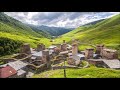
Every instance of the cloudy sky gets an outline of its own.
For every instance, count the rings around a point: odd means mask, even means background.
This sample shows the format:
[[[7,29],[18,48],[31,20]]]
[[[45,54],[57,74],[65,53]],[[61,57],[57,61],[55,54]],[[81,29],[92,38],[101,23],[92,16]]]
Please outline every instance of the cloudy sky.
[[[94,21],[101,19],[108,18],[113,16],[117,14],[120,14],[120,12],[4,12],[8,15],[18,20],[24,22],[22,23],[27,23],[37,25],[44,25],[51,26],[60,27],[75,28],[81,25]]]

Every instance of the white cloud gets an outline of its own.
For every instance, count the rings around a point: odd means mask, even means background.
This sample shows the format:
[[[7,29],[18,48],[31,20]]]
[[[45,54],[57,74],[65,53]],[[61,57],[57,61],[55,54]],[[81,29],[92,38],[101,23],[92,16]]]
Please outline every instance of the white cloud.
[[[37,25],[46,25],[50,26],[65,27],[77,27],[84,24],[97,20],[107,18],[114,16],[112,15],[120,14],[120,12],[4,12],[8,15],[25,23],[27,23]]]

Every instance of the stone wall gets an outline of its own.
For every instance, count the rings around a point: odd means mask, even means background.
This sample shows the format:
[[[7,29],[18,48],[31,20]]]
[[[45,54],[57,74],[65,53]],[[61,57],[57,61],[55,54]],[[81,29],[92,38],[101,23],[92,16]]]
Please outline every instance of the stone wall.
[[[101,60],[97,60],[93,59],[95,60],[86,60],[91,64],[92,64],[96,66],[103,66],[103,64],[104,64],[102,60],[100,61]]]

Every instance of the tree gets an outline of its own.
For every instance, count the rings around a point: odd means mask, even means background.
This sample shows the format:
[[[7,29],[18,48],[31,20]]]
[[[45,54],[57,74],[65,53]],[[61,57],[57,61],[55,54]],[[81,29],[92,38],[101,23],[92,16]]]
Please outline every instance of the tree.
[[[4,49],[5,54],[10,54],[11,52],[11,50],[9,46],[5,46]]]
[[[4,49],[1,45],[0,47],[0,55],[3,55],[4,53]]]

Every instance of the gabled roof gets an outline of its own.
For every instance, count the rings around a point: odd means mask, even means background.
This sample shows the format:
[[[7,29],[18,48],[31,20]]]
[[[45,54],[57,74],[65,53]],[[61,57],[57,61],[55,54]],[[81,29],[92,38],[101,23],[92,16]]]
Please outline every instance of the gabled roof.
[[[116,68],[120,69],[120,61],[116,59],[112,59],[114,60],[103,60],[104,63],[108,65],[108,67],[114,69],[118,69]]]
[[[7,78],[13,75],[17,74],[17,71],[13,68],[11,66],[8,66],[0,68],[0,78]]]
[[[19,76],[25,74],[27,72],[21,69],[19,70],[18,71],[17,75]]]
[[[18,70],[28,65],[28,64],[25,63],[21,61],[14,61],[16,62],[11,62],[7,64],[16,70]]]

